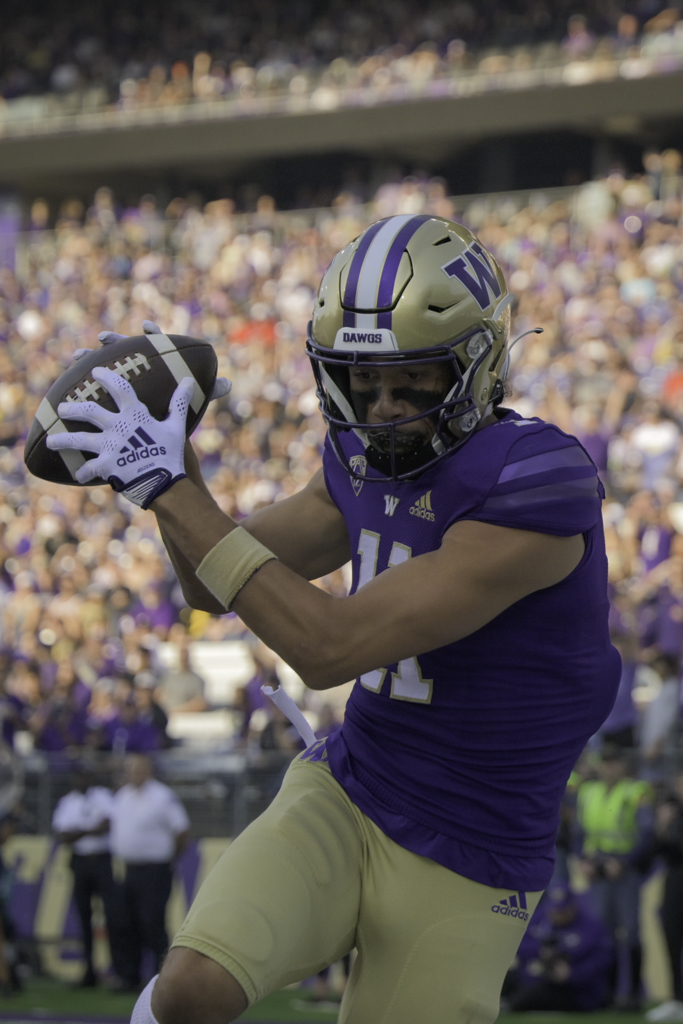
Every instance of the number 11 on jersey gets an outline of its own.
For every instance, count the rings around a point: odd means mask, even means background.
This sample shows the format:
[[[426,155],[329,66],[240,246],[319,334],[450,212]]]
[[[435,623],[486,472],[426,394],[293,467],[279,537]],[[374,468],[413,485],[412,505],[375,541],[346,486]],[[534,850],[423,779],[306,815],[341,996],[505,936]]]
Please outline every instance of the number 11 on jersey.
[[[390,696],[395,699],[424,703],[431,703],[433,680],[423,678],[417,657],[401,660],[397,667],[397,671],[392,673]],[[358,552],[360,559],[360,564],[357,591],[366,584],[377,574],[377,565],[380,542],[380,534],[362,529],[359,537]],[[383,668],[370,671],[360,676],[360,682],[364,687],[375,692],[380,691],[388,669]],[[386,568],[397,566],[411,557],[412,553],[411,548],[398,542],[393,543]]]

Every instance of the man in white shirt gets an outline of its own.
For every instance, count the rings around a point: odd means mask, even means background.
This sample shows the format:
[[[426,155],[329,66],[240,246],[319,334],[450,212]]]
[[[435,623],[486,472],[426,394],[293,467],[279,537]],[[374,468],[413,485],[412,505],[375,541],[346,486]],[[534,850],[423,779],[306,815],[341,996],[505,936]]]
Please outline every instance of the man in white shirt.
[[[120,896],[113,877],[109,841],[110,819],[113,803],[113,793],[107,788],[95,785],[92,777],[87,771],[77,770],[73,778],[73,789],[58,802],[53,815],[52,826],[55,839],[70,846],[72,850],[71,866],[74,880],[73,896],[82,931],[86,969],[80,985],[89,988],[97,984],[97,976],[93,968],[92,897],[98,894],[103,901],[113,966],[118,975],[122,969]]]
[[[165,923],[165,912],[172,885],[172,862],[183,849],[189,835],[189,819],[179,799],[170,788],[153,778],[152,763],[146,755],[135,754],[128,757],[126,764],[127,782],[114,796],[110,835],[112,852],[124,861],[126,870],[123,888],[123,903],[127,921],[124,964],[122,976],[125,986],[132,991],[139,986],[143,946],[152,950],[157,973],[168,945]]]

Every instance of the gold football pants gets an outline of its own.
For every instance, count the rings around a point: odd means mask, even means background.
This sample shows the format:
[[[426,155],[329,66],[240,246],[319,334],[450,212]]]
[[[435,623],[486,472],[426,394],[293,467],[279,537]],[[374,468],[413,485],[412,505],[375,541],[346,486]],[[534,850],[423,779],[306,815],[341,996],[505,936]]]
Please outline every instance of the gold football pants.
[[[525,915],[501,914],[499,908],[525,902],[530,916],[542,894],[516,894],[478,884],[397,845],[354,805],[323,762],[312,763],[296,759],[287,773],[281,790],[269,808],[232,843],[204,882],[173,945],[188,947],[216,960],[238,980],[251,1004],[270,992],[315,974],[356,947],[358,953],[341,1006],[339,1021],[345,1024],[491,1024],[498,1015],[500,989],[526,927]]]

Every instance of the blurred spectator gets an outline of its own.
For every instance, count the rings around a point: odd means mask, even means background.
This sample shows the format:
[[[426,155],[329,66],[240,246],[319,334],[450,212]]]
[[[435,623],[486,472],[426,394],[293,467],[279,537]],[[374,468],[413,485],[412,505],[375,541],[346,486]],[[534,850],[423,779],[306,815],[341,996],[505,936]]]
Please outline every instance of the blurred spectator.
[[[162,721],[155,715],[151,691],[147,688],[134,688],[129,677],[120,677],[115,683],[113,712],[104,719],[101,726],[101,747],[117,754],[132,753],[151,753],[165,745],[165,723],[161,729]]]
[[[159,681],[157,693],[159,703],[167,715],[185,712],[201,712],[206,710],[208,706],[204,695],[205,683],[201,676],[192,670],[190,666],[190,654],[187,637],[183,637],[178,646],[179,666],[174,669],[170,669],[163,673]]]
[[[0,991],[6,996],[14,994],[23,988],[17,969],[17,953],[15,943],[17,931],[9,907],[14,881],[14,873],[5,863],[2,854],[2,849],[5,843],[16,832],[16,820],[13,813],[4,813],[0,818]]]
[[[244,687],[238,689],[235,695],[234,707],[241,715],[242,720],[239,730],[239,737],[245,742],[249,734],[251,719],[255,711],[269,707],[271,703],[262,691],[263,686],[268,685],[275,689],[280,685],[278,677],[273,665],[266,662],[255,650],[251,654],[255,669],[255,673],[249,680]]]
[[[324,703],[320,708],[318,715],[318,725],[315,731],[316,738],[321,739],[326,737],[334,733],[340,728],[342,723],[334,706],[329,703]]]
[[[137,674],[134,679],[134,698],[139,719],[151,722],[159,738],[159,745],[165,748],[171,744],[167,734],[168,717],[155,698],[156,678],[152,672],[142,671]]]
[[[627,992],[617,990],[616,969],[611,979],[611,1002],[620,1008],[634,1011],[639,1007],[642,957],[639,922],[640,891],[643,879],[642,868],[643,857],[650,846],[652,829],[649,787],[647,783],[629,778],[626,755],[621,747],[606,744],[602,750],[598,767],[599,779],[585,781],[578,787],[576,824],[577,844],[582,869],[589,886],[590,905],[618,944],[628,950],[629,964]]]
[[[86,744],[87,728],[87,707],[90,701],[91,691],[78,680],[70,663],[65,660],[57,664],[54,683],[47,697],[41,702],[28,720],[28,726],[34,734],[36,746],[40,749],[50,752],[55,752],[82,747]]]
[[[635,660],[637,652],[637,640],[632,634],[612,634],[611,641],[621,654],[622,662],[621,677],[616,699],[608,717],[601,728],[599,735],[604,743],[631,749],[635,746],[635,729],[638,718],[637,710],[633,698],[633,693],[637,664]]]
[[[98,895],[103,902],[112,963],[119,977],[123,968],[120,902],[120,894],[113,878],[109,841],[110,821],[114,797],[110,789],[96,785],[93,777],[85,768],[74,772],[71,791],[58,802],[53,815],[52,826],[56,841],[70,846],[72,851],[70,865],[73,875],[73,897],[81,927],[85,965],[85,972],[80,982],[80,987],[94,987],[99,982],[93,963],[92,897]]]
[[[562,43],[562,48],[566,55],[573,58],[585,57],[593,48],[595,41],[593,36],[588,30],[585,16],[579,14],[575,14],[570,17],[567,24],[567,34]]]
[[[678,730],[680,702],[680,665],[678,657],[662,653],[653,660],[651,667],[660,680],[660,690],[648,705],[643,716],[640,735],[640,752],[643,769],[641,776],[653,782],[665,780],[669,762],[664,755],[673,753],[674,738]]]
[[[141,589],[139,599],[132,606],[129,613],[138,627],[142,626],[164,639],[176,619],[177,611],[170,600],[162,598],[157,585],[146,585]]]
[[[533,916],[517,953],[516,963],[503,991],[503,1007],[515,1012],[591,1012],[605,1007],[611,999],[615,959],[613,939],[606,927],[566,885],[552,885]]]
[[[304,744],[295,728],[289,721],[281,710],[270,701],[267,708],[268,719],[259,736],[259,744],[261,751],[267,754],[277,753],[292,754],[304,749]]]
[[[655,819],[655,833],[652,853],[665,861],[666,874],[660,915],[666,942],[672,981],[673,1000],[668,1000],[648,1011],[645,1016],[648,1021],[663,1024],[672,1024],[683,1020],[683,977],[682,968],[683,946],[683,775],[679,774],[675,779],[673,789],[665,795],[656,808]]]
[[[140,984],[143,947],[152,951],[155,975],[158,971],[168,946],[165,923],[166,905],[170,896],[172,879],[172,863],[184,848],[189,834],[189,819],[180,801],[171,789],[153,777],[152,761],[143,754],[129,755],[126,764],[126,784],[115,794],[111,817],[111,849],[125,864],[122,901],[125,918],[124,935],[124,959],[120,974],[125,989],[135,992]]]

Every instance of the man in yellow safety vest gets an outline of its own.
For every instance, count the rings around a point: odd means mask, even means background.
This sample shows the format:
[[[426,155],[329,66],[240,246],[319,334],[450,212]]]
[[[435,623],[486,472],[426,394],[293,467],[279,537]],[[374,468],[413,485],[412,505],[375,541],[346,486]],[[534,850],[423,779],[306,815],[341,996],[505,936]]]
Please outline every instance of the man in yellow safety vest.
[[[648,783],[629,777],[627,757],[624,750],[613,744],[603,746],[598,767],[598,778],[581,783],[578,789],[576,819],[581,866],[590,886],[590,895],[594,910],[613,934],[616,942],[628,949],[630,969],[628,991],[618,993],[616,972],[613,980],[614,1003],[621,1009],[637,1010],[639,1006],[640,978],[642,957],[639,930],[640,891],[643,875],[640,863],[642,855],[649,845],[652,833],[652,796]]]

